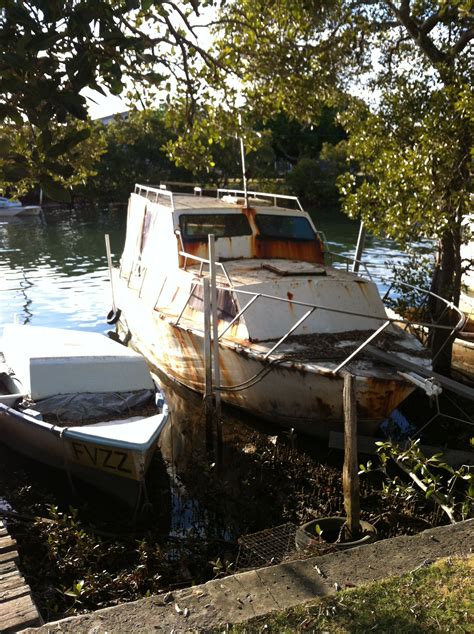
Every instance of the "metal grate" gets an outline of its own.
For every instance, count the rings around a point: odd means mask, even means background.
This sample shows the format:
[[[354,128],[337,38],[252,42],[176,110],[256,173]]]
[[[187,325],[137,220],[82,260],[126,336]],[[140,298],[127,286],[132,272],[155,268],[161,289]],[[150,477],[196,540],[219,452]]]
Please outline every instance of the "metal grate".
[[[288,558],[295,554],[296,550],[295,539],[296,529],[296,525],[290,522],[276,527],[269,528],[259,532],[243,536],[238,539],[239,549],[236,561],[236,569],[255,568],[277,564]]]

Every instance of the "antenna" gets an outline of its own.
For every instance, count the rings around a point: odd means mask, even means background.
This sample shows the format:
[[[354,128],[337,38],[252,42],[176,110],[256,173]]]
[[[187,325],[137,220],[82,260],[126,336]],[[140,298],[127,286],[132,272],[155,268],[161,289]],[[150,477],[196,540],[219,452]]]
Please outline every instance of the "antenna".
[[[246,174],[245,155],[243,138],[242,134],[239,138],[240,142],[241,156],[242,169],[243,179],[243,183],[245,202],[245,206],[248,207],[247,183]],[[240,112],[238,118],[239,127],[242,128],[242,120]]]

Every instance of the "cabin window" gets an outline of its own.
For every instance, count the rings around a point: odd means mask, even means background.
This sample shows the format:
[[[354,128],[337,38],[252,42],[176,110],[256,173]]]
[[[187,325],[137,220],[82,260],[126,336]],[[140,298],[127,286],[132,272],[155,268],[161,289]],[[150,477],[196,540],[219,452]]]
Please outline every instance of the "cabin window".
[[[213,234],[217,237],[229,237],[251,235],[252,231],[247,218],[242,214],[186,214],[180,216],[180,226],[182,235],[184,239],[199,240],[207,239],[209,234]]]
[[[259,231],[259,236],[263,238],[307,240],[314,240],[316,236],[315,232],[306,218],[299,216],[290,216],[263,214],[256,214],[256,221]]]

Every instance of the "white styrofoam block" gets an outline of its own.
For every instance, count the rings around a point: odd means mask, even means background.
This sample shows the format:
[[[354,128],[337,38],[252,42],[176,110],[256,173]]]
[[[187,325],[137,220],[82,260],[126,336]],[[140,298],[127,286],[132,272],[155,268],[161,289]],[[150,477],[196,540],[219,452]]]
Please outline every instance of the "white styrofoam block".
[[[154,385],[144,358],[136,352],[101,334],[60,329],[17,325],[7,325],[4,329],[2,347],[6,362],[15,372],[33,399],[45,398],[56,394],[114,392],[151,389]]]

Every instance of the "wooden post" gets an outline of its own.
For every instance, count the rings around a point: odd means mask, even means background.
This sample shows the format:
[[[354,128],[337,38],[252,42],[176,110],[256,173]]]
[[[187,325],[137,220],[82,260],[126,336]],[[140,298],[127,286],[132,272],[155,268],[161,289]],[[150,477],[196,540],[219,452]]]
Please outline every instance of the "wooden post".
[[[360,534],[360,504],[358,470],[357,433],[356,398],[354,383],[354,377],[349,373],[345,373],[344,378],[343,398],[344,414],[344,451],[343,484],[344,503],[347,519],[347,528],[352,539],[357,539]]]
[[[214,413],[216,437],[217,444],[216,451],[216,461],[218,470],[222,469],[222,443],[221,411],[220,376],[219,351],[218,324],[217,290],[216,287],[216,267],[215,244],[215,238],[214,234],[208,234],[208,247],[210,271],[210,285],[212,328],[213,372],[213,381],[215,409]]]
[[[213,395],[212,372],[211,335],[211,329],[210,282],[206,277],[203,281],[204,320],[204,351],[205,373],[205,387],[204,396],[205,418],[206,440],[206,449],[209,455],[213,455],[213,424],[214,412]]]

